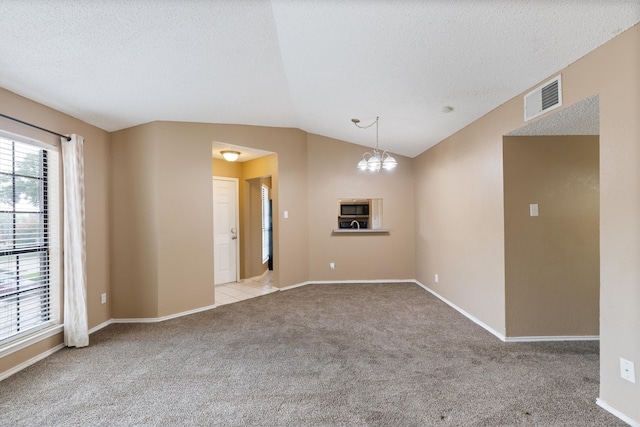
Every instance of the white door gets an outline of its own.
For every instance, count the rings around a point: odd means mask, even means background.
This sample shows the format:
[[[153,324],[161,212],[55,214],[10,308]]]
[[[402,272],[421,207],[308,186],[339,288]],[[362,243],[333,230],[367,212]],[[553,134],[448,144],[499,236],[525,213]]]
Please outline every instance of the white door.
[[[213,179],[213,197],[214,209],[213,213],[214,221],[214,284],[219,284],[237,281],[238,275],[238,257],[239,253],[238,238],[238,180],[233,178],[219,178],[217,177]]]

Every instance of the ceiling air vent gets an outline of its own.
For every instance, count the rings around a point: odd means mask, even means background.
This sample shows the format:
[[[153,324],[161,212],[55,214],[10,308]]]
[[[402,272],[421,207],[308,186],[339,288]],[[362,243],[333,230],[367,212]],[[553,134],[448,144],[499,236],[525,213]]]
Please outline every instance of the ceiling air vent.
[[[561,82],[561,75],[558,75],[557,77],[528,93],[524,99],[524,120],[528,121],[562,105]]]

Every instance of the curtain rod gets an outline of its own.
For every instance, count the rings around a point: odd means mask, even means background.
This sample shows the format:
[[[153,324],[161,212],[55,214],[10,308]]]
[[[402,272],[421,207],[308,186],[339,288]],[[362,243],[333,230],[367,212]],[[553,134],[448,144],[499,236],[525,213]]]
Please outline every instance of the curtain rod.
[[[17,122],[24,125],[43,131],[51,134],[56,135],[69,141],[71,140],[71,137],[46,129],[30,123],[11,117],[0,113],[0,117]]]

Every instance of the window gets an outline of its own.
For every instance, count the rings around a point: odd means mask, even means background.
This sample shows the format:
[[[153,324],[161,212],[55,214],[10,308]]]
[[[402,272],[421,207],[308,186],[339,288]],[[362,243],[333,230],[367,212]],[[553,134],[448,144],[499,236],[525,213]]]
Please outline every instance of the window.
[[[38,329],[59,323],[59,279],[60,275],[58,201],[58,153],[53,150],[45,149],[35,143],[18,140],[14,137],[0,133],[0,345],[10,339],[25,335]]]
[[[261,187],[262,211],[262,262],[264,263],[269,260],[270,252],[270,241],[271,213],[269,201],[269,189],[264,183]]]

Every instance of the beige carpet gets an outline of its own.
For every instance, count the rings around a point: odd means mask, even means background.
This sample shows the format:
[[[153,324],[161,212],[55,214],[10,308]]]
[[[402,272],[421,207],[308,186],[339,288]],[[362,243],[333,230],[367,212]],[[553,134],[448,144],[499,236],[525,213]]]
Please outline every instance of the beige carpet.
[[[626,425],[594,404],[598,391],[598,342],[503,343],[414,284],[345,284],[337,285],[311,285],[220,307],[209,311],[156,324],[116,324],[92,335],[89,349],[65,349],[0,383],[0,424],[13,426],[162,425],[288,426],[622,426]]]

